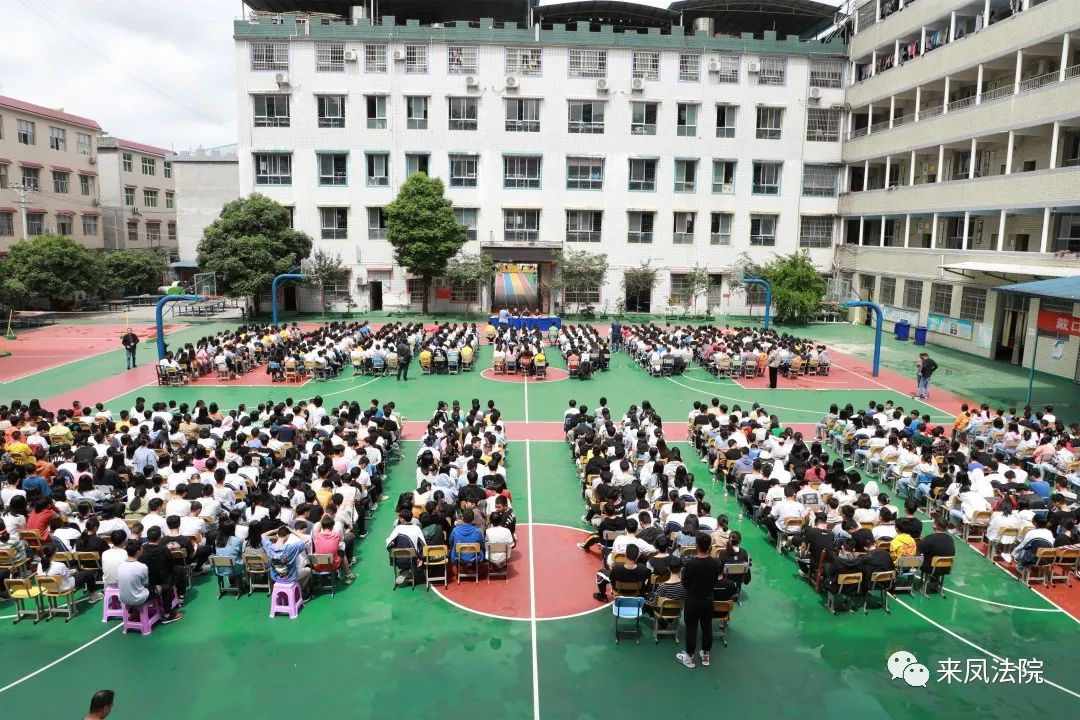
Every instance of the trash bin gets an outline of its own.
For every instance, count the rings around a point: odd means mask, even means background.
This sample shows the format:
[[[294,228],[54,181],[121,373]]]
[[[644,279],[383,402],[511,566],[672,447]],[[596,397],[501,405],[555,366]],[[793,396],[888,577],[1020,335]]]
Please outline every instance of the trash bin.
[[[905,342],[909,340],[909,336],[911,324],[905,320],[901,320],[895,324],[894,328],[896,340]]]
[[[916,326],[914,333],[914,344],[918,346],[924,346],[926,343],[927,331],[927,327],[923,326]]]

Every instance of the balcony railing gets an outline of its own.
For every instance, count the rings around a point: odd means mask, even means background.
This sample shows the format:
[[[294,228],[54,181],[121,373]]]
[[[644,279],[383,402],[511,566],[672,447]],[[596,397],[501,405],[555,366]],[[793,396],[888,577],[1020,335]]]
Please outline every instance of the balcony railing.
[[[1025,92],[1040,88],[1058,80],[1059,76],[1059,71],[1052,72],[1037,76],[1021,81],[1019,85],[1019,92]]]
[[[972,96],[961,98],[953,101],[948,104],[948,110],[951,112],[963,109],[975,105],[975,97],[973,94]]]
[[[876,133],[889,128],[889,120],[885,120],[874,124],[869,127],[871,133]]]
[[[1012,82],[1009,84],[983,92],[981,96],[981,102],[984,103],[990,102],[1014,94],[1015,88]]]
[[[629,232],[627,237],[628,243],[645,244],[651,244],[653,241],[653,232]]]
[[[920,120],[943,114],[943,108],[940,102],[930,105],[926,105],[920,108],[919,115]]]
[[[1065,68],[1065,79],[1069,79],[1074,78],[1080,76],[1080,64],[1078,64]]]
[[[893,120],[893,126],[894,128],[914,121],[914,114],[906,114],[904,115],[896,116]]]
[[[868,125],[867,127],[857,128],[853,128],[850,134],[851,138],[855,138],[862,137],[868,135],[870,131],[870,127]]]

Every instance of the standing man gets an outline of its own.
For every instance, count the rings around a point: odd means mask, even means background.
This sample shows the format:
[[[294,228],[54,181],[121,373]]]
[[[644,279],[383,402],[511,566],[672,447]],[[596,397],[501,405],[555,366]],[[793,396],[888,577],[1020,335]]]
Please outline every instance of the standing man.
[[[503,307],[498,313],[499,323],[500,328],[504,328],[508,326],[510,318],[510,314],[507,308]]]
[[[918,399],[928,399],[929,395],[931,375],[938,369],[938,365],[934,360],[930,358],[926,352],[920,352],[917,364],[917,388],[916,392],[912,397]]]
[[[618,352],[620,348],[622,339],[621,325],[617,318],[611,323],[610,336],[610,344],[613,352]]]
[[[767,364],[769,372],[769,385],[770,389],[776,389],[778,380],[778,371],[784,359],[784,354],[781,348],[777,345],[772,347],[767,357]]]
[[[138,343],[140,342],[138,336],[129,328],[122,338],[122,344],[125,350],[127,365],[128,370],[136,368],[136,352]]]
[[[114,691],[106,689],[99,691],[93,695],[89,711],[83,720],[103,720],[108,717],[112,709],[115,695]]]
[[[711,538],[707,533],[697,533],[696,538],[696,555],[684,564],[682,580],[686,593],[684,604],[684,619],[686,630],[685,651],[676,654],[676,659],[687,668],[695,667],[694,656],[697,646],[697,636],[700,628],[701,640],[701,664],[707,668],[710,664],[710,654],[713,638],[714,589],[721,572],[721,566],[718,560],[710,556]]]
[[[405,338],[401,338],[398,342],[396,348],[396,353],[398,358],[397,381],[408,381],[408,372],[412,357],[412,352],[408,342],[406,342]]]

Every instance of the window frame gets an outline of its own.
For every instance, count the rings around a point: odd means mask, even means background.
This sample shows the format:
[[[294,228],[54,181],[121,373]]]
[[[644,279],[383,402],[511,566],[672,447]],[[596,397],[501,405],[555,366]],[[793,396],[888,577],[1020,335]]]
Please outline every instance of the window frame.
[[[602,238],[603,218],[603,210],[566,209],[565,213],[566,221],[566,243],[600,243]]]
[[[539,133],[541,128],[540,122],[541,102],[540,98],[518,98],[506,97],[504,101],[505,122],[504,126],[505,132],[524,132]]]
[[[385,207],[381,206],[369,206],[365,208],[366,212],[367,238],[370,240],[383,240],[387,238],[386,229],[386,218]]]
[[[630,244],[652,244],[655,236],[655,226],[656,212],[644,210],[629,210],[627,213],[627,242]],[[648,229],[644,229],[647,224]]]
[[[756,109],[755,138],[759,140],[782,140],[784,108],[777,106],[768,106],[758,105]]]
[[[448,158],[448,187],[474,188],[478,186],[478,169],[480,154],[456,153],[449,153]],[[467,172],[471,167],[471,172],[455,175],[455,165],[462,166],[464,163],[464,168]]]
[[[326,206],[319,208],[320,230],[320,238],[324,240],[344,240],[348,239],[348,222],[349,208],[346,206]],[[333,220],[333,224],[327,224],[328,217]],[[333,213],[332,219],[328,213]]]
[[[952,316],[953,284],[949,283],[931,282],[931,288],[929,312],[947,317]]]
[[[261,40],[251,40],[249,44],[249,69],[253,72],[288,72],[290,62],[289,41]]]
[[[64,171],[52,170],[53,191],[57,194],[68,194],[70,191],[70,172]]]
[[[49,126],[49,143],[50,149],[62,152],[66,152],[67,148],[67,133],[66,129],[54,126]]]
[[[291,109],[290,95],[282,93],[253,94],[253,126],[257,128],[279,128],[291,126]],[[282,101],[284,105],[284,115],[278,113],[280,109],[278,106]],[[270,107],[271,103],[267,102],[272,99],[273,108]]]
[[[801,196],[806,197],[838,197],[839,192],[840,166],[822,163],[804,163],[801,190]],[[832,186],[826,191],[824,180],[827,175],[824,171],[832,171]],[[807,184],[811,180],[819,181],[814,184]]]
[[[697,211],[673,211],[672,216],[673,221],[672,232],[673,230],[672,240],[673,244],[680,245],[693,245],[695,240],[697,220]]]
[[[365,96],[365,124],[367,129],[372,129],[379,130],[388,128],[388,115],[387,111],[388,103],[388,96],[377,94],[369,94]],[[373,109],[376,114],[372,114]]]
[[[828,108],[808,108],[806,118],[806,141],[811,142],[839,142],[841,137],[842,118],[841,111]]]
[[[673,191],[676,193],[692,193],[696,192],[697,183],[696,181],[698,165],[698,159],[680,158],[674,159],[674,184]]]
[[[605,171],[605,158],[588,156],[566,156],[566,189],[575,190],[603,190]],[[596,167],[598,163],[599,169],[599,179],[596,178]],[[583,170],[586,167],[590,168],[583,177]]]
[[[429,46],[425,44],[406,44],[404,48],[405,68],[405,74],[428,74],[429,70]]]
[[[36,123],[33,121],[17,118],[16,127],[16,138],[18,143],[23,145],[32,146],[36,145]]]
[[[750,217],[750,247],[775,247],[776,243],[777,229],[779,215],[775,214],[759,213],[753,213]],[[755,234],[755,223],[757,223],[757,231]],[[767,231],[767,224],[770,226]]]
[[[365,152],[365,184],[369,187],[390,187],[390,154],[385,152]],[[384,175],[376,175],[373,171],[378,169],[375,164],[377,159],[381,159],[383,165]]]
[[[599,100],[591,100],[569,99],[568,104],[568,119],[567,132],[573,134],[601,134],[605,133],[606,115],[606,102]],[[579,119],[574,120],[575,108]],[[597,108],[599,108],[599,121],[596,120],[597,114]],[[585,112],[585,108],[589,108],[589,113]],[[590,119],[585,120],[587,114]]]
[[[654,158],[629,158],[628,173],[628,190],[634,192],[655,192],[657,188],[658,159]],[[635,163],[641,163],[639,179],[635,180]],[[651,179],[649,179],[649,170],[651,167]]]
[[[660,78],[660,71],[661,53],[657,51],[641,50],[634,50],[631,57],[632,63],[632,71],[631,75],[632,79],[639,79],[653,81],[658,81]]]
[[[781,87],[786,85],[787,62],[787,58],[782,56],[763,56],[759,58],[759,71],[756,85],[763,86]]]
[[[538,77],[542,75],[543,59],[543,48],[519,47],[507,47],[504,51],[504,64],[505,74],[509,76]]]
[[[503,189],[541,189],[542,179],[542,157],[535,155],[521,155],[505,154],[503,158]]]
[[[406,128],[412,130],[428,129],[430,104],[430,98],[425,95],[405,95],[406,117]],[[421,112],[419,116],[413,114],[417,109],[418,105]]]
[[[81,216],[82,222],[82,235],[88,237],[96,237],[98,234],[98,226],[99,228],[98,216],[94,215],[84,215]]]
[[[318,183],[320,187],[348,186],[348,153],[317,151]],[[330,160],[330,167],[326,167],[326,160]],[[338,166],[340,161],[340,170]]]
[[[540,210],[528,208],[503,208],[504,223],[503,228],[503,237],[505,242],[535,242],[539,240],[540,226]],[[516,221],[513,225],[508,224],[511,218],[518,218],[522,221],[520,227]],[[535,228],[530,228],[530,221],[535,218]]]
[[[655,136],[657,133],[657,122],[659,111],[659,103],[655,101],[649,101],[642,100],[631,102],[631,135],[648,136]],[[640,121],[636,119],[637,117],[639,108],[641,117]],[[650,109],[653,121],[649,122]]]
[[[478,117],[479,103],[478,98],[462,96],[448,97],[448,131],[478,131]],[[455,110],[459,111],[464,110],[464,115],[460,117],[455,117]],[[468,117],[470,108],[472,112],[472,118]]]
[[[700,82],[702,57],[702,53],[679,53],[678,59],[679,65],[678,81],[682,82]]]
[[[717,246],[730,246],[732,242],[732,231],[734,223],[734,213],[719,211],[710,211],[710,245]]]
[[[333,128],[338,129],[346,127],[346,96],[335,94],[320,94],[316,96],[317,112],[317,127],[321,129]]]
[[[985,322],[986,304],[988,293],[987,289],[968,285],[964,285],[961,289],[961,293],[960,306],[958,316],[961,319],[979,323]]]
[[[878,302],[883,305],[887,305],[894,306],[896,295],[896,278],[882,275],[878,287]]]
[[[779,196],[782,190],[783,170],[784,163],[780,161],[768,161],[754,160],[752,171],[752,195]],[[769,178],[764,174],[771,171],[775,171],[775,178]]]
[[[700,104],[691,102],[680,102],[676,104],[676,135],[680,137],[696,137],[698,125]]]
[[[570,48],[568,54],[568,63],[567,67],[568,77],[576,79],[587,78],[606,78],[608,55],[606,49],[590,48]]]
[[[145,156],[141,156],[140,159],[141,174],[144,176],[152,177],[156,176],[156,158]]]
[[[386,74],[388,71],[388,48],[386,44],[374,43],[364,45],[364,72],[374,74]]]
[[[292,153],[263,153],[255,152],[253,156],[253,166],[254,184],[258,186],[292,186]],[[260,172],[260,162],[264,165],[263,172]],[[272,163],[275,167],[271,168]]]
[[[450,44],[447,48],[447,72],[451,75],[463,75],[478,74],[478,65],[479,45]]]
[[[827,249],[832,247],[834,243],[834,216],[821,216],[805,215],[800,217],[799,247],[809,249]]]
[[[847,62],[840,59],[810,58],[809,87],[827,89],[842,89]]]
[[[921,311],[922,297],[924,286],[923,281],[919,280],[905,279],[903,293],[901,300],[901,308],[914,311]],[[917,296],[917,301],[913,303],[909,300],[913,294]]]
[[[736,132],[738,112],[739,106],[728,103],[716,103],[715,137],[731,139],[735,137]],[[730,120],[730,124],[720,125],[720,113],[723,108],[725,121]]]
[[[345,72],[345,48],[344,43],[330,42],[320,42],[315,44],[315,72],[330,72],[334,73],[341,72]]]

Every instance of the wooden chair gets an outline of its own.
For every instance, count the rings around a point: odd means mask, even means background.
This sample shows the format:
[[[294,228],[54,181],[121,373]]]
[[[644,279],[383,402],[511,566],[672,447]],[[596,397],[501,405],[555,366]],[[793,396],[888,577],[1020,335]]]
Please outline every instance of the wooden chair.
[[[999,555],[1002,548],[1007,549],[1015,546],[1019,533],[1019,528],[1004,528],[1001,531],[997,540],[987,540],[987,558],[994,562]]]
[[[1067,587],[1071,587],[1071,578],[1077,571],[1080,566],[1080,548],[1072,547],[1062,547],[1057,549],[1057,553],[1049,573],[1049,582],[1052,586],[1055,582],[1065,581]],[[1059,575],[1057,570],[1061,570]]]
[[[483,562],[481,554],[481,543],[458,543],[455,545],[457,582],[460,584],[462,577],[473,579],[475,583],[479,583],[480,569]],[[469,554],[473,556],[473,560],[469,561],[463,559],[463,554]]]
[[[507,584],[509,579],[509,571],[512,549],[510,544],[506,543],[488,543],[486,546],[486,554],[488,561],[488,569],[487,576],[489,585],[493,576],[498,576],[504,578]],[[504,556],[506,560],[500,565],[491,560],[493,554],[499,554]]]
[[[43,611],[41,591],[30,578],[7,578],[4,582],[6,591],[16,605],[16,612],[13,624],[17,624],[25,618],[32,617],[35,625],[43,619]],[[33,602],[33,611],[26,610],[27,602]]]
[[[309,556],[310,563],[312,570],[312,595],[320,588],[330,587],[329,588],[332,599],[336,594],[336,586],[338,570],[331,567],[333,560],[333,556],[328,553],[314,553]],[[330,569],[316,570],[316,566],[320,566]],[[341,562],[347,562],[343,557]]]
[[[844,573],[839,575],[836,580],[836,590],[830,589],[827,585],[826,594],[826,606],[835,616],[837,613],[837,597],[844,597],[849,611],[854,613],[854,597],[860,595],[863,578],[862,573]]]
[[[652,617],[653,621],[653,632],[654,642],[658,645],[661,636],[671,637],[678,644],[678,630],[684,602],[673,598],[659,597]]]
[[[76,609],[76,603],[74,599],[74,587],[66,590],[62,589],[61,580],[55,576],[39,574],[35,576],[35,580],[45,601],[44,611],[47,621],[57,616],[65,616],[65,623],[69,622],[74,617]]]
[[[1025,566],[1021,575],[1021,580],[1029,585],[1034,577],[1037,578],[1041,576],[1044,586],[1050,586],[1049,578],[1053,571],[1053,566],[1057,556],[1057,548],[1036,548],[1036,559],[1034,564]]]
[[[734,607],[734,602],[730,600],[715,600],[713,604],[713,622],[714,626],[719,628],[720,632],[720,639],[724,647],[728,647],[728,639],[730,622]]]
[[[992,511],[975,511],[972,515],[972,519],[964,524],[964,531],[963,538],[965,542],[978,541],[984,541],[986,538],[986,532],[992,515]]]
[[[231,558],[216,555],[210,557],[211,567],[217,579],[219,591],[218,600],[227,594],[234,593],[239,600],[243,592],[244,578],[244,566]],[[237,578],[235,587],[230,582],[231,578]]]
[[[29,562],[29,558],[24,557],[20,560],[16,560],[16,551],[11,548],[5,547],[0,549],[0,571],[6,571],[9,577],[16,578],[21,578],[26,572]]]
[[[955,558],[951,556],[939,556],[931,559],[929,572],[924,574],[922,578],[922,593],[925,598],[931,592],[938,594],[943,598],[945,598],[944,588],[945,578],[951,571]]]
[[[897,580],[901,577],[913,579],[911,583],[905,583],[901,585],[896,584],[895,580],[891,591],[894,595],[900,593],[906,593],[913,594],[914,590],[914,575],[920,570],[923,560],[923,556],[919,555],[914,555],[910,556],[900,556],[895,563],[895,567],[897,574]]]
[[[284,370],[284,382],[299,382],[300,378],[299,368],[296,361],[286,360],[283,366]]]
[[[879,592],[881,605],[887,614],[892,614],[888,604],[888,595],[891,591],[897,575],[896,571],[879,571],[871,574],[866,591],[863,604],[864,614],[868,614],[868,607],[870,599],[874,592]]]
[[[389,551],[390,562],[394,572],[394,591],[407,581],[411,583],[412,588],[415,589],[417,576],[417,553],[414,547],[392,548]]]
[[[29,530],[23,529],[18,532],[18,536],[27,544],[29,550],[35,555],[40,555],[44,544],[40,535],[37,530]]]
[[[243,563],[247,574],[248,582],[248,593],[249,597],[255,590],[265,590],[269,596],[272,588],[272,582],[270,576],[269,562],[260,553],[245,553],[243,556]]]
[[[94,573],[95,585],[102,585],[102,572],[101,559],[99,554],[95,552],[76,552],[75,557],[79,571],[89,571]]]
[[[449,577],[449,548],[445,545],[425,545],[422,554],[424,565],[426,569],[426,578],[425,585],[429,591],[433,584],[441,582],[444,587],[448,587]],[[437,575],[433,574],[433,570],[441,567],[441,572]]]

